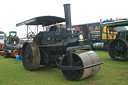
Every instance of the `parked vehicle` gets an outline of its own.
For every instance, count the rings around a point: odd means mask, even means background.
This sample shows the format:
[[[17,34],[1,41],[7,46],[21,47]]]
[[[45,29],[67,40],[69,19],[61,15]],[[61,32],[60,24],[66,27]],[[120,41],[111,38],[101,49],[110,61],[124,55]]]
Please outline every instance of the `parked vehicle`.
[[[101,23],[101,27],[105,26],[108,27],[116,27],[116,28],[120,27],[118,28],[123,30],[120,30],[117,35],[116,39],[112,40],[109,45],[109,50],[108,51],[111,58],[116,61],[124,61],[128,60],[128,30],[126,30],[122,29],[123,28],[125,28],[123,27],[128,25],[128,19],[122,19],[120,20],[119,20],[111,22],[107,23],[109,22],[103,23]]]
[[[116,34],[117,34],[116,28],[110,28],[104,27],[100,27],[100,22],[95,22],[97,23],[91,23],[78,25],[72,26],[83,31],[81,32],[84,33],[84,37],[87,39],[89,44],[91,44],[93,50],[94,49],[107,49],[107,42],[116,38]],[[108,19],[107,21],[109,21]]]
[[[5,39],[6,39],[6,34],[4,32],[0,31],[0,51],[3,51]]]
[[[20,58],[22,58],[21,54],[21,50],[22,48],[19,43],[19,37],[17,36],[17,32],[15,31],[11,31],[10,30],[9,35],[7,38],[6,42],[4,44],[4,53],[3,53],[5,58],[12,57],[16,57],[16,55],[20,55]]]

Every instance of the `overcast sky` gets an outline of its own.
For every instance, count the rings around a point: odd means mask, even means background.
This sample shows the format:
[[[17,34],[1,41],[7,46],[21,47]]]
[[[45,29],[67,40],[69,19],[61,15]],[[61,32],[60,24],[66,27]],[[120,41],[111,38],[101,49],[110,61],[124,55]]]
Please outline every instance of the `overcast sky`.
[[[64,19],[64,11],[63,4],[71,4],[71,13],[72,25],[83,24],[88,23],[99,22],[101,18],[103,20],[108,19],[112,17],[113,19],[120,18],[128,18],[128,1],[126,0],[1,0],[0,3],[0,31],[4,31],[8,36],[10,30],[11,31],[17,31],[19,37],[25,37],[25,35],[27,32],[26,26],[22,26],[16,27],[16,24],[23,21],[36,17],[41,16],[49,15],[63,17]]]

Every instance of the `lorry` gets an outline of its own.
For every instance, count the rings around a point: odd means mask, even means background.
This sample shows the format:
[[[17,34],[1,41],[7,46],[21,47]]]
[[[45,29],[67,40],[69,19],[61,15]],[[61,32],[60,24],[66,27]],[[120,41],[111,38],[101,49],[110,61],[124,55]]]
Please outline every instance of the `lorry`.
[[[115,28],[100,27],[100,22],[95,22],[97,23],[92,23],[77,25],[72,26],[75,28],[77,28],[78,31],[79,29],[83,31],[81,32],[84,33],[84,36],[87,40],[90,45],[91,43],[92,49],[103,49],[107,50],[108,46],[107,44],[109,44],[107,42],[116,38],[117,32],[116,28],[114,27]],[[108,21],[109,23],[110,20],[106,20],[106,23]]]

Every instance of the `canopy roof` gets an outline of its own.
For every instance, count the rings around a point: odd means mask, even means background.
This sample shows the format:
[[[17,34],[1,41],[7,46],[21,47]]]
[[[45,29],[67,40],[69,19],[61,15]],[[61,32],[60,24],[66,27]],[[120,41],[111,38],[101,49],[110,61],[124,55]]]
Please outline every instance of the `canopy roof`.
[[[41,25],[45,26],[54,24],[64,22],[65,20],[65,19],[60,17],[54,16],[39,16],[41,17],[36,17],[25,21],[20,23],[16,24],[16,26],[27,25]]]
[[[119,20],[117,21],[109,22],[101,23],[100,25],[101,27],[105,26],[109,27],[113,27],[126,26],[128,25],[128,20]]]
[[[9,31],[9,33],[18,33],[15,31]]]

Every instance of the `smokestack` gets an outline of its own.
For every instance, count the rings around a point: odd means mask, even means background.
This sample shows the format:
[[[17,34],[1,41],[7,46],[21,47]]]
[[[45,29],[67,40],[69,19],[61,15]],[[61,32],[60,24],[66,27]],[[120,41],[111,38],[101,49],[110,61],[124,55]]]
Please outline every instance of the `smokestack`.
[[[71,15],[70,8],[70,4],[64,4],[64,8],[65,16],[66,24],[66,28],[71,28],[72,27],[71,22]]]

